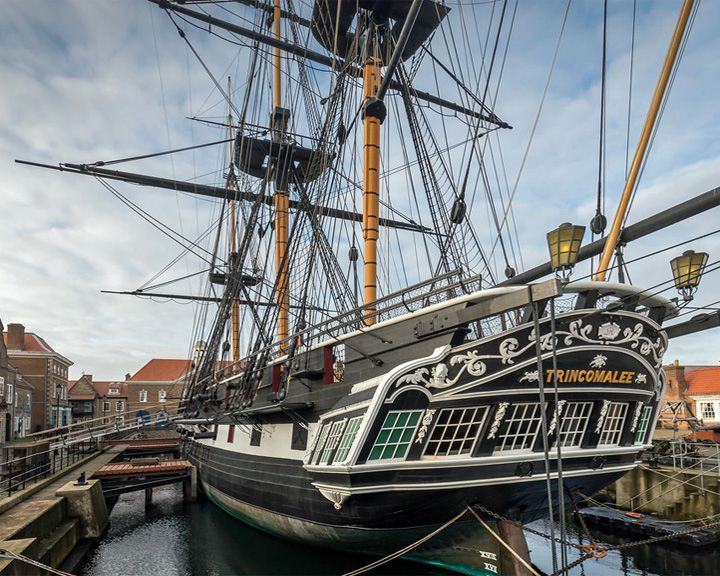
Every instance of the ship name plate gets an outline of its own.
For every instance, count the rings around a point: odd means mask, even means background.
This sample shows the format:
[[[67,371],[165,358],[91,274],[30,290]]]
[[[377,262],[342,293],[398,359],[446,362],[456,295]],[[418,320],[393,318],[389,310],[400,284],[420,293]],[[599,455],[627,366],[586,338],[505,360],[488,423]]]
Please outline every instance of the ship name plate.
[[[546,382],[550,383],[554,382],[556,377],[558,383],[602,383],[625,384],[631,384],[634,380],[636,372],[632,371],[606,370],[600,369],[546,369]]]

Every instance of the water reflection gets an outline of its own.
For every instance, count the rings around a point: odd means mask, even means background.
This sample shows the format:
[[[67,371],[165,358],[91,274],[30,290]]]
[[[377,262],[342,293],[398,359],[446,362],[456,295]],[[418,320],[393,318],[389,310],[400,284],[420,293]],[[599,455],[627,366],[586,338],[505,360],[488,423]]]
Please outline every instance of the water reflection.
[[[153,508],[145,511],[143,492],[123,496],[113,510],[108,534],[86,560],[79,573],[83,576],[114,576],[121,574],[144,576],[166,576],[307,575],[336,575],[356,569],[372,561],[371,557],[350,553],[340,553],[301,545],[274,538],[237,521],[208,501],[185,505],[178,485],[155,489]],[[570,572],[571,576],[699,576],[720,574],[720,553],[719,549],[701,550],[674,547],[666,544],[635,547],[609,553],[605,558],[588,560]],[[547,540],[528,533],[527,537],[533,562],[548,574],[552,572],[551,551]],[[410,562],[395,561],[379,568],[374,574],[442,574],[441,571]],[[593,529],[593,533],[600,544],[620,544],[631,540]],[[569,517],[570,540],[585,545],[587,539]],[[550,529],[546,521],[539,521],[531,525],[546,534]],[[580,558],[580,551],[570,548],[569,561]]]
[[[155,489],[152,508],[145,511],[143,492],[121,496],[111,515],[111,526],[106,536],[81,567],[79,574],[83,576],[115,576],[120,573],[141,576],[164,576],[309,575],[338,575],[366,565],[374,559],[365,555],[335,552],[301,545],[278,539],[246,526],[228,515],[207,500],[185,506],[178,486],[169,486]],[[441,574],[445,573],[412,562],[394,561],[369,574]]]
[[[696,549],[677,546],[666,542],[652,545],[634,546],[618,551],[610,551],[605,558],[588,560],[570,572],[571,575],[596,576],[618,575],[629,576],[712,576],[720,574],[720,551],[717,547]],[[537,566],[548,573],[552,573],[552,554],[547,540],[531,534],[526,534],[533,561]],[[593,528],[592,533],[599,545],[618,545],[642,539],[642,537],[621,537]],[[568,516],[569,540],[579,544],[587,544],[588,540],[579,527]],[[537,521],[530,526],[545,533],[549,533],[549,525],[547,521]],[[570,563],[582,556],[577,549],[569,548],[568,559]]]

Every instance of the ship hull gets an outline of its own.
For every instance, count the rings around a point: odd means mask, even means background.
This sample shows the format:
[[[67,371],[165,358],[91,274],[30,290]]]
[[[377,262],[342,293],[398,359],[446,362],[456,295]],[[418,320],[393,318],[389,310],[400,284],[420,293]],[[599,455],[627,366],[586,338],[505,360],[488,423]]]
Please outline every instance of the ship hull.
[[[277,367],[266,368],[260,387],[238,415],[222,415],[222,401],[202,406],[212,427],[199,425],[185,435],[185,454],[197,467],[205,493],[223,509],[253,526],[280,537],[316,546],[381,555],[412,547],[411,557],[470,573],[497,573],[497,542],[467,509],[491,521],[506,519],[525,523],[560,512],[562,498],[566,510],[584,496],[590,496],[638,465],[638,455],[648,445],[665,382],[660,366],[667,339],[653,318],[627,311],[602,312],[582,309],[558,315],[554,328],[547,317],[481,338],[465,338],[463,334],[446,334],[436,312],[431,323],[415,315],[376,327],[373,340],[363,331],[348,339],[348,347],[359,352],[346,362],[346,379],[328,378],[327,361],[335,357],[334,344],[321,345],[306,352],[308,364],[293,363],[284,383],[276,379]],[[410,335],[421,343],[391,348]],[[430,350],[422,337],[429,330],[435,347]],[[438,533],[415,549],[414,544],[442,527]],[[452,312],[439,314],[445,322]]]

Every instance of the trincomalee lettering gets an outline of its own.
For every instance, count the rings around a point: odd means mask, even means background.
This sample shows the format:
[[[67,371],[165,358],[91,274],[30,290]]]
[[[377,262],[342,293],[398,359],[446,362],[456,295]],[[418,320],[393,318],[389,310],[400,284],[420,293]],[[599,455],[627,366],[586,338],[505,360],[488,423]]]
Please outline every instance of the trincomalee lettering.
[[[628,384],[632,383],[636,372],[632,371],[625,371],[594,369],[560,369],[556,370],[550,369],[546,369],[546,382],[551,383],[555,381],[555,375],[558,383],[573,383],[577,382],[584,383],[601,383]]]

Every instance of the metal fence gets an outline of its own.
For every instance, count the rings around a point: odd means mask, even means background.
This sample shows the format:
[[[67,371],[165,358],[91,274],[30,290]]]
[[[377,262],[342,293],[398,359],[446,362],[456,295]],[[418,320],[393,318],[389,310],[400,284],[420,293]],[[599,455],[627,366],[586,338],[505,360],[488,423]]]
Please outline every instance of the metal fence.
[[[71,466],[82,459],[98,450],[98,439],[89,439],[66,445],[61,445],[50,449],[0,463],[0,497],[9,496],[13,493]]]

